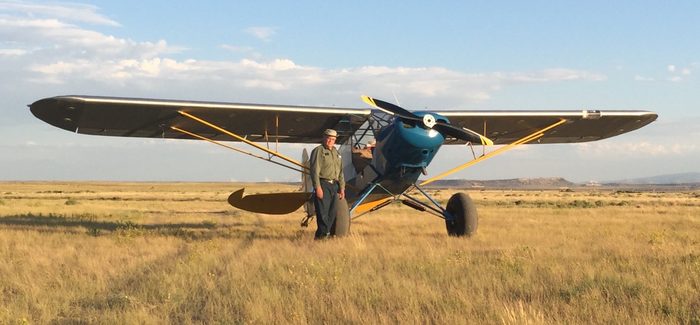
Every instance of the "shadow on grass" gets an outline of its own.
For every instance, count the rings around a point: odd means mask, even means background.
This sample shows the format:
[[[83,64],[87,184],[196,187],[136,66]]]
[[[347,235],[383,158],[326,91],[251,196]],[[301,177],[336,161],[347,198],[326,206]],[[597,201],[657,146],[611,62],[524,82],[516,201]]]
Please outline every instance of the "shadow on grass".
[[[89,229],[95,229],[113,231],[120,229],[132,227],[138,227],[147,230],[155,229],[182,228],[204,228],[209,229],[215,227],[215,224],[203,223],[181,223],[151,224],[137,225],[131,222],[109,221],[98,221],[95,216],[89,215],[77,215],[69,216],[48,214],[50,215],[36,214],[29,214],[25,214],[0,217],[0,225],[17,226],[63,227],[83,227]]]
[[[249,223],[240,222],[221,224],[208,221],[196,223],[177,223],[139,224],[128,221],[112,221],[98,220],[97,215],[87,214],[72,215],[40,214],[30,214],[25,214],[0,217],[0,226],[28,229],[41,232],[58,232],[83,233],[96,237],[112,233],[125,237],[156,236],[174,236],[189,240],[210,240],[215,238],[244,239],[243,245],[249,245],[255,239],[285,239],[294,241],[302,238],[299,232],[279,232],[267,227],[260,217]]]

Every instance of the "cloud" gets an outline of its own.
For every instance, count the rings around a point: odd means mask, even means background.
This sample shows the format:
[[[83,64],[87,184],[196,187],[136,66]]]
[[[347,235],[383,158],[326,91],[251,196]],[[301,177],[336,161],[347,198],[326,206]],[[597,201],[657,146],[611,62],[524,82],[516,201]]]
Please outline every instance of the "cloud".
[[[635,76],[634,80],[637,81],[654,81],[654,79],[653,78],[645,77],[643,77],[638,75],[636,76]]]
[[[690,75],[691,73],[691,69],[689,68],[684,68],[680,69],[673,65],[669,65],[668,67],[668,71],[672,72],[677,75],[665,79],[668,81],[673,82],[678,82],[682,81],[682,78],[677,74],[684,75]],[[690,66],[694,66],[694,63],[693,65]]]
[[[13,79],[62,86],[66,89],[83,89],[81,93],[90,93],[92,89],[123,89],[124,93],[171,94],[197,94],[196,98],[218,98],[227,94],[236,98],[271,98],[272,94],[292,100],[303,99],[306,104],[338,104],[338,98],[356,104],[358,93],[389,94],[398,89],[407,94],[402,99],[409,101],[418,100],[413,109],[439,104],[441,109],[462,107],[466,104],[483,102],[489,99],[494,91],[516,84],[597,81],[606,80],[607,76],[594,72],[562,68],[551,68],[538,71],[465,73],[440,67],[415,68],[409,67],[367,66],[341,69],[328,69],[312,66],[302,66],[289,59],[258,60],[249,46],[220,45],[224,50],[252,54],[249,58],[236,61],[210,61],[170,58],[171,54],[183,52],[184,48],[170,46],[164,39],[154,42],[138,42],[106,35],[99,32],[66,22],[71,15],[64,13],[57,17],[0,16],[0,38],[13,44],[13,49],[0,51],[0,67],[13,72]],[[268,39],[274,35],[276,27],[252,27],[245,31],[263,39]],[[96,11],[96,7],[63,5],[64,10],[73,9],[77,12]],[[12,60],[5,59],[9,54],[17,58]]]
[[[580,70],[576,70],[560,68],[555,68],[553,69],[546,69],[541,72],[540,77],[540,82],[564,81],[574,80],[597,81],[602,81],[607,79],[607,77],[601,74],[597,73],[584,71]]]
[[[264,41],[270,41],[271,37],[275,35],[277,28],[275,27],[252,27],[245,29],[245,32],[254,36]]]
[[[6,1],[0,0],[0,11],[3,11],[24,14],[30,17],[50,17],[61,20],[79,22],[86,22],[94,24],[113,26],[121,26],[115,21],[97,13],[98,8],[92,5],[72,3],[47,3],[43,4],[39,3],[30,3],[22,1]]]
[[[206,81],[210,88],[231,89],[256,89],[270,91],[293,91],[300,94],[356,94],[362,92],[390,92],[396,89],[403,89],[412,96],[425,98],[446,97],[456,103],[482,102],[491,98],[491,93],[511,84],[542,83],[580,81],[601,81],[607,79],[604,75],[592,72],[560,68],[554,68],[531,72],[492,72],[468,74],[438,67],[422,68],[371,66],[333,70],[310,66],[300,66],[287,59],[276,59],[264,61],[245,59],[238,61],[201,61],[192,59],[178,60],[168,58],[169,54],[183,50],[169,45],[163,40],[156,42],[135,42],[106,35],[54,20],[14,21],[0,22],[0,35],[14,35],[16,41],[31,40],[27,48],[41,44],[53,44],[52,46],[24,52],[27,57],[25,70],[33,73],[32,81],[61,84],[67,81],[91,80],[107,84],[125,85],[129,83],[142,86],[167,88],[174,82]],[[232,51],[249,51],[253,48],[222,45],[222,48]],[[13,33],[21,31],[13,26],[24,26],[21,30],[22,36]]]
[[[605,80],[602,76],[581,71],[559,69],[554,74],[551,70],[523,73],[518,72],[504,73],[500,72],[476,74],[467,74],[442,68],[366,67],[336,70],[330,70],[309,66],[299,66],[290,60],[282,59],[260,62],[248,59],[237,61],[202,61],[192,60],[178,61],[166,58],[151,58],[153,59],[92,60],[73,60],[31,65],[31,70],[40,73],[47,82],[54,83],[60,80],[78,79],[87,79],[107,83],[122,81],[138,82],[149,80],[154,83],[178,80],[182,82],[197,80],[206,80],[210,85],[219,84],[229,87],[261,89],[278,91],[285,90],[311,94],[322,92],[334,93],[343,92],[357,93],[369,90],[376,92],[389,92],[393,89],[403,89],[414,96],[429,98],[438,96],[457,99],[462,102],[481,102],[490,98],[490,93],[510,84],[557,82],[577,80],[589,80],[594,81]]]
[[[236,46],[224,44],[220,46],[222,47],[221,48],[225,49],[231,52],[238,53],[242,53],[249,52],[253,51],[253,48],[249,46]]]
[[[115,58],[127,56],[136,56],[140,58],[149,58],[161,54],[177,53],[185,49],[174,47],[169,47],[166,42],[162,40],[154,43],[150,42],[136,42],[126,39],[120,39],[90,30],[85,29],[53,19],[30,19],[0,18],[0,39],[13,44],[21,50],[36,52],[34,59],[40,61],[44,59],[72,57],[79,57],[84,59],[90,57],[97,59]]]
[[[27,52],[26,50],[16,49],[0,49],[0,55],[13,55],[17,56],[19,55],[23,55],[27,54]]]

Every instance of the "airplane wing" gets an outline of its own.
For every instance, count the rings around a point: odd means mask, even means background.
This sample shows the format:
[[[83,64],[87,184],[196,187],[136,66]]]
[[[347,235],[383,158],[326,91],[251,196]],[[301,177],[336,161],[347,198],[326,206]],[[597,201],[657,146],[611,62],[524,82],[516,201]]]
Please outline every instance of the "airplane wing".
[[[171,129],[172,126],[218,141],[238,141],[232,137],[194,120],[181,115],[181,111],[223,128],[252,141],[265,141],[266,132],[270,141],[297,143],[321,143],[324,129],[333,128],[339,131],[338,143],[342,143],[360,127],[371,114],[371,109],[355,109],[324,107],[290,106],[162,100],[82,96],[60,96],[40,100],[30,105],[31,112],[38,118],[54,126],[70,131],[83,134],[113,136],[185,139],[193,139],[193,137]]]
[[[138,137],[156,137],[180,139],[192,139],[193,137],[171,129],[172,126],[218,141],[237,141],[235,138],[181,115],[180,110],[253,141],[265,141],[266,132],[270,141],[301,143],[321,143],[324,129],[333,128],[339,131],[338,143],[342,143],[362,125],[373,112],[369,109],[225,103],[84,96],[60,96],[40,100],[30,105],[32,113],[38,118],[54,126],[77,133],[96,135]],[[435,113],[448,117],[452,125],[460,126],[484,134],[497,145],[508,144],[563,119],[568,122],[545,133],[536,143],[569,143],[599,140],[638,129],[654,121],[657,117],[656,113],[644,111],[440,111]],[[464,144],[464,140],[448,139],[444,144]]]
[[[457,125],[483,134],[497,145],[509,144],[557,122],[563,119],[567,122],[548,131],[537,141],[530,143],[570,143],[594,141],[615,136],[638,129],[656,120],[657,114],[652,112],[644,111],[441,111],[436,113],[447,117],[452,125]],[[444,144],[464,144],[465,140],[449,139]]]

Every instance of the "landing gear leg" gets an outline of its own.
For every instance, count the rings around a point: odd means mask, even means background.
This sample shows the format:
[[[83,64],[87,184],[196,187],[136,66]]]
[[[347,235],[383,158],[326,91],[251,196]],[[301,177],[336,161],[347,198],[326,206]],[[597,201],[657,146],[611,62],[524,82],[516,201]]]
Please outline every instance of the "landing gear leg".
[[[452,196],[448,201],[445,209],[436,201],[431,197],[422,189],[416,185],[415,187],[438,208],[433,207],[414,198],[405,192],[401,195],[411,200],[401,200],[404,204],[417,210],[429,212],[445,219],[447,231],[450,236],[463,237],[467,237],[476,233],[478,222],[478,218],[475,205],[469,196],[463,193],[458,193]]]

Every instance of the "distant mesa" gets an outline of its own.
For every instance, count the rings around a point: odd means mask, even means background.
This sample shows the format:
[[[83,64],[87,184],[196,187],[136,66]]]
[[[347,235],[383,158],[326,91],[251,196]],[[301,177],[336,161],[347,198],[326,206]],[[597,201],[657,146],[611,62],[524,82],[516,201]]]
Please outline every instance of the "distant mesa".
[[[619,190],[669,190],[673,191],[694,190],[700,190],[700,173],[696,172],[672,174],[649,177],[620,180],[618,181],[591,181],[580,183],[571,182],[561,177],[537,178],[523,178],[491,180],[444,179],[435,181],[425,186],[425,188],[438,189],[485,190],[573,190],[577,189],[584,190],[602,190],[606,189]],[[291,182],[289,184],[301,186],[299,182]]]
[[[649,177],[629,179],[617,180],[619,181],[606,182],[606,184],[653,184],[660,185],[669,184],[667,185],[683,184],[700,183],[700,172],[690,172],[686,173],[669,174]]]
[[[611,182],[606,182],[592,181],[581,183],[574,183],[560,177],[540,178],[524,178],[493,180],[479,180],[445,179],[432,182],[425,187],[429,188],[437,188],[466,189],[478,190],[483,189],[487,190],[492,189],[549,190],[586,189],[590,190],[603,189],[629,189],[652,190],[658,189],[681,190],[693,190],[700,189],[700,173],[696,172],[664,175],[649,177],[629,179]]]
[[[472,180],[450,179],[446,179],[435,181],[425,186],[431,188],[436,188],[489,189],[556,189],[567,188],[577,185],[560,177],[553,177],[551,178],[522,178],[512,179],[490,180]]]

